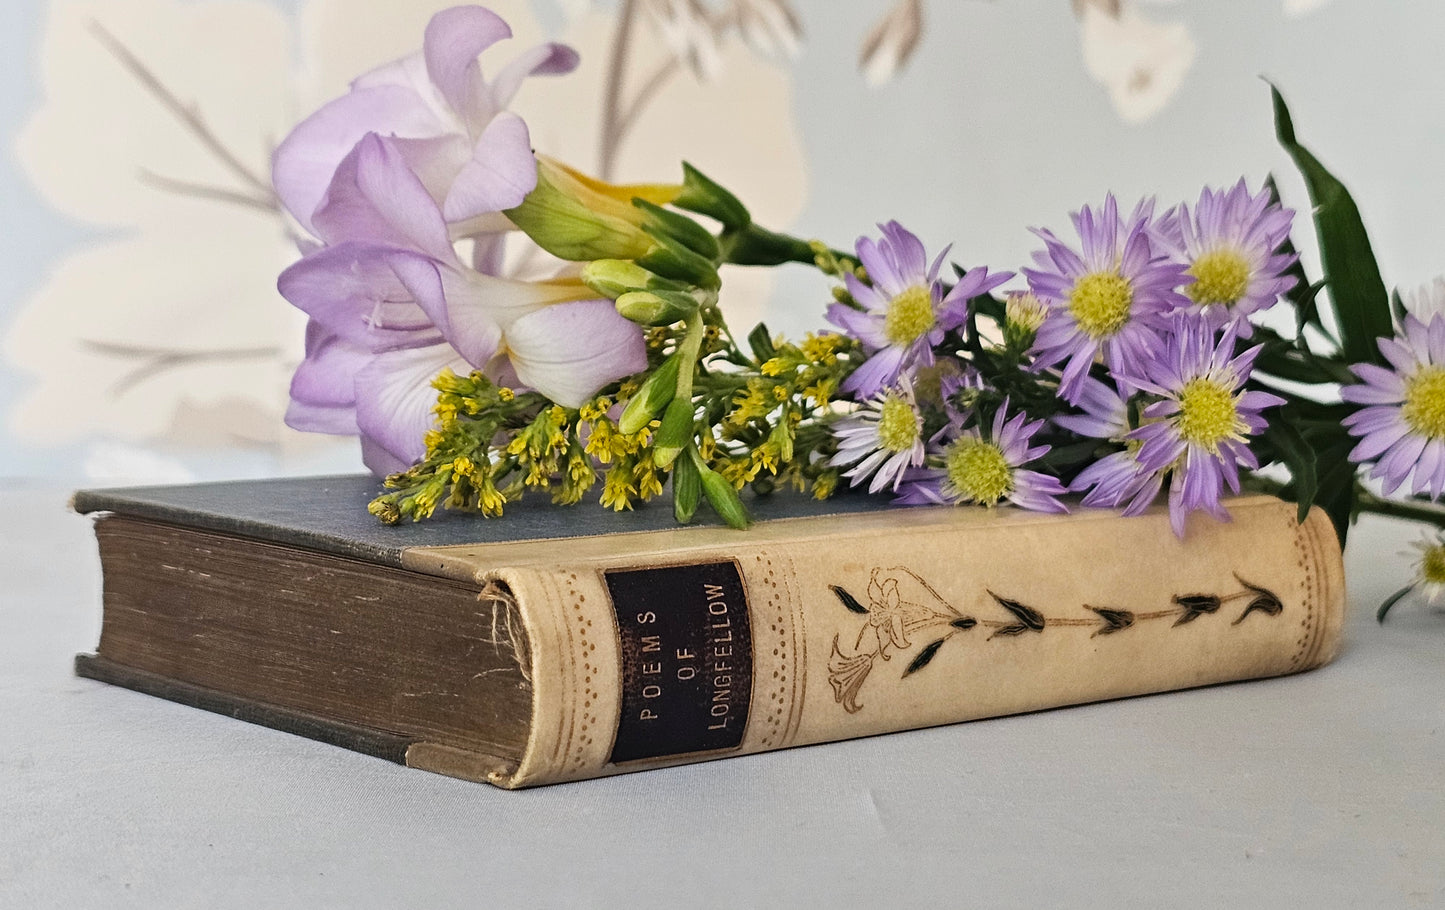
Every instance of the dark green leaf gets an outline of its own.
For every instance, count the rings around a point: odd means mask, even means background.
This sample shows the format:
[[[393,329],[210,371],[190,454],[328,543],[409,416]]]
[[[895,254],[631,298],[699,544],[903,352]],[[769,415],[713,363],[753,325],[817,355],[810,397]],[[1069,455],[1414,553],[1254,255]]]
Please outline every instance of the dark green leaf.
[[[1394,334],[1388,296],[1357,206],[1343,184],[1329,172],[1315,156],[1297,141],[1290,113],[1278,89],[1271,84],[1277,139],[1292,158],[1304,178],[1313,205],[1322,263],[1341,336],[1344,353],[1349,362],[1382,362],[1375,339]]]
[[[839,585],[829,585],[830,589],[839,599],[847,609],[855,613],[866,614],[870,611],[865,607],[850,593]]]
[[[938,639],[923,648],[919,653],[910,663],[903,673],[904,677],[911,675],[929,664],[943,644],[946,639]]]
[[[776,350],[773,344],[771,335],[766,325],[760,322],[752,330],[747,337],[748,342],[755,357],[759,363],[766,362],[776,356]]]
[[[1292,421],[1294,415],[1286,409],[1275,420],[1270,422],[1264,435],[1278,457],[1289,469],[1293,482],[1292,487],[1294,499],[1298,504],[1297,520],[1301,523],[1305,521],[1318,493],[1318,480],[1315,450],[1303,437]]]
[[[990,590],[989,595],[999,604],[1015,616],[1028,630],[1041,631],[1045,628],[1045,617],[1037,610],[1014,600],[1002,597]],[[997,634],[1004,634],[1001,629]]]
[[[1409,585],[1397,591],[1385,600],[1379,608],[1376,614],[1377,622],[1382,623],[1393,606],[1413,590],[1414,585]]]

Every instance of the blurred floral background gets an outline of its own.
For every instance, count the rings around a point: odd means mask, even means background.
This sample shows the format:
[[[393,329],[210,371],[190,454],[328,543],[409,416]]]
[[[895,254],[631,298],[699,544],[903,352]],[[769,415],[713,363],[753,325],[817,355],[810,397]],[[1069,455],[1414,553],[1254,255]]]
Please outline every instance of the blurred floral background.
[[[617,180],[672,180],[685,157],[751,202],[759,222],[844,245],[882,219],[901,218],[935,248],[953,240],[964,259],[1006,269],[1022,263],[1035,242],[1026,229],[1104,195],[1156,193],[1168,205],[1199,190],[1278,170],[1286,203],[1306,204],[1273,140],[1265,74],[1283,89],[1308,140],[1359,199],[1385,273],[1408,288],[1445,271],[1445,175],[1438,163],[1445,140],[1445,81],[1437,62],[1445,15],[1442,4],[1317,0],[490,0],[515,28],[517,50],[545,37],[568,41],[582,53],[583,66],[571,78],[530,80],[517,100],[538,149]],[[295,121],[344,89],[348,76],[407,52],[441,0],[7,0],[0,14],[0,114],[4,292],[0,299],[0,474],[62,476],[79,485],[360,469],[355,442],[297,434],[282,424],[289,375],[301,355],[303,318],[275,293],[275,274],[295,257],[294,239],[267,185],[268,152]],[[820,326],[829,291],[807,273],[726,275],[725,305],[735,326],[766,318],[774,329],[796,333]]]

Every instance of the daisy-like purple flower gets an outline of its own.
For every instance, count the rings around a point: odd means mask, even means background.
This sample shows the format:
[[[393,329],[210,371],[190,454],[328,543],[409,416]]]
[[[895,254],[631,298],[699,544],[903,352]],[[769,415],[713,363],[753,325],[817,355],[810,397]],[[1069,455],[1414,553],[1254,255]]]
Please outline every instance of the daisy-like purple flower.
[[[1070,216],[1082,242],[1078,252],[1044,228],[1033,231],[1047,246],[1033,255],[1038,269],[1023,269],[1033,292],[1048,303],[1050,312],[1039,327],[1033,347],[1039,368],[1064,363],[1059,394],[1071,404],[1076,401],[1088,370],[1100,354],[1115,375],[1127,374],[1157,343],[1157,334],[1167,326],[1167,313],[1190,303],[1176,289],[1183,279],[1185,266],[1169,258],[1151,241],[1153,205],[1149,199],[1141,203],[1127,219],[1120,216],[1112,193],[1098,212],[1087,206]]]
[[[1288,238],[1294,213],[1273,201],[1267,189],[1251,196],[1243,178],[1229,190],[1204,189],[1192,214],[1187,204],[1165,218],[1157,236],[1164,237],[1174,255],[1188,264],[1187,274],[1194,280],[1184,285],[1181,292],[1193,302],[1192,311],[1204,313],[1215,327],[1271,307],[1296,281],[1284,273],[1299,257],[1278,251]],[[1241,335],[1248,338],[1250,331],[1248,324],[1241,329]]]
[[[1345,419],[1344,424],[1360,441],[1349,457],[1357,463],[1375,462],[1370,476],[1382,480],[1386,494],[1398,489],[1413,473],[1412,494],[1426,492],[1435,500],[1445,491],[1445,313],[1432,316],[1427,324],[1412,314],[1405,315],[1399,337],[1379,339],[1379,349],[1394,369],[1370,364],[1357,364],[1350,367],[1362,383],[1342,387],[1341,398],[1365,406]]]
[[[925,445],[922,435],[923,421],[910,386],[906,384],[886,390],[866,403],[857,411],[837,423],[832,430],[838,441],[838,451],[830,461],[833,466],[853,465],[844,475],[856,487],[868,482],[869,493],[876,493],[886,488],[896,491],[906,470],[922,464],[925,456]]]
[[[897,502],[904,504],[951,504],[972,503],[992,507],[1005,500],[1025,509],[1048,512],[1068,512],[1067,507],[1055,497],[1067,492],[1058,479],[1023,467],[1044,456],[1051,448],[1046,445],[1031,446],[1033,436],[1046,425],[1044,420],[1029,421],[1025,412],[1008,417],[1008,404],[1006,400],[996,413],[987,439],[977,428],[959,429],[955,423],[945,428],[937,464],[909,471],[905,479],[906,485]]]
[[[860,311],[839,303],[829,306],[827,319],[861,341],[870,357],[844,381],[841,390],[854,393],[860,399],[870,399],[897,382],[899,376],[934,362],[933,348],[942,341],[946,332],[965,322],[968,301],[1006,282],[1013,273],[991,273],[982,267],[970,270],[945,294],[939,275],[948,247],[929,264],[922,241],[894,220],[880,226],[882,239],[859,238],[855,249],[871,283],[866,284],[851,274],[845,275],[845,283],[854,300],[864,308]]]
[[[1128,440],[1140,443],[1136,461],[1145,471],[1171,471],[1169,498],[1171,521],[1175,534],[1183,538],[1187,513],[1202,509],[1223,522],[1230,519],[1220,500],[1225,486],[1238,493],[1240,466],[1257,470],[1259,462],[1247,445],[1249,437],[1266,429],[1262,409],[1283,404],[1285,400],[1267,392],[1243,389],[1262,345],[1235,355],[1239,323],[1230,323],[1219,337],[1207,318],[1198,314],[1177,315],[1162,350],[1144,360],[1132,384],[1160,398],[1142,411],[1145,424],[1129,433]]]
[[[1084,413],[1077,415],[1063,415],[1052,418],[1054,423],[1079,435],[1121,443],[1126,449],[1110,454],[1088,466],[1076,476],[1069,488],[1071,492],[1085,492],[1082,502],[1086,507],[1121,508],[1124,515],[1133,516],[1140,514],[1156,499],[1162,487],[1166,470],[1145,468],[1138,460],[1139,443],[1128,438],[1133,429],[1130,423],[1126,396],[1119,390],[1090,377],[1085,379],[1078,404]]]

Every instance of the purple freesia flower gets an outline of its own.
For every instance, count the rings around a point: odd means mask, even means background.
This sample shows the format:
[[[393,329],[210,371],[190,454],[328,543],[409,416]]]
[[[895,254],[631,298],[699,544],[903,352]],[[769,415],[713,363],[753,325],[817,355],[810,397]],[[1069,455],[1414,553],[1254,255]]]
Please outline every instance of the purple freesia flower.
[[[302,430],[361,433],[367,465],[380,474],[400,469],[421,457],[436,395],[429,382],[443,369],[483,369],[500,381],[532,387],[563,406],[578,406],[607,383],[640,370],[647,364],[641,330],[574,278],[535,282],[515,281],[478,271],[458,259],[439,207],[392,142],[370,133],[341,162],[312,220],[315,231],[328,245],[304,257],[280,275],[280,293],[311,317],[306,358],[293,379],[288,424]]]
[[[1149,199],[1141,203],[1127,219],[1121,218],[1111,193],[1098,213],[1086,205],[1071,217],[1082,244],[1079,251],[1074,250],[1045,228],[1033,231],[1046,245],[1033,256],[1039,268],[1023,270],[1034,293],[1049,304],[1049,313],[1038,330],[1033,347],[1040,369],[1064,362],[1059,394],[1071,404],[1077,400],[1084,376],[1100,354],[1115,376],[1128,373],[1157,343],[1157,334],[1167,326],[1167,313],[1190,302],[1175,290],[1183,279],[1185,266],[1166,257],[1151,241],[1153,204]]]
[[[1044,420],[1030,421],[1023,411],[1009,418],[1006,400],[995,413],[990,434],[986,437],[976,428],[962,429],[950,422],[938,439],[942,444],[937,464],[909,471],[897,502],[904,504],[955,504],[971,502],[991,507],[1005,500],[1032,511],[1067,512],[1067,507],[1055,497],[1067,492],[1057,478],[1024,468],[1049,452],[1048,445],[1031,445],[1033,436],[1046,425]]]
[[[438,12],[428,23],[422,51],[379,68],[357,79],[347,94],[325,105],[297,126],[276,149],[272,164],[273,180],[279,199],[308,231],[338,166],[362,137],[373,132],[390,138],[440,206],[448,223],[473,222],[458,228],[457,235],[506,229],[505,219],[494,214],[518,205],[536,184],[536,167],[526,124],[506,109],[527,75],[566,73],[577,67],[577,53],[565,45],[546,43],[524,52],[487,81],[476,58],[494,44],[511,36],[510,26],[492,11],[479,6],[458,6]]]
[[[825,318],[862,342],[869,357],[842,384],[843,391],[855,393],[859,399],[870,399],[898,381],[899,376],[934,362],[933,348],[942,341],[946,332],[962,324],[967,316],[967,302],[1007,281],[1013,273],[989,273],[985,267],[969,270],[946,294],[938,273],[949,250],[945,249],[929,264],[922,241],[894,220],[880,226],[882,239],[861,237],[855,249],[871,283],[866,284],[850,273],[844,276],[848,290],[862,310],[839,304],[830,305]]]
[[[1288,239],[1294,213],[1273,201],[1267,189],[1251,196],[1243,178],[1228,191],[1204,189],[1192,214],[1187,204],[1166,216],[1157,236],[1164,237],[1172,253],[1186,263],[1192,281],[1181,289],[1193,303],[1193,311],[1204,313],[1215,327],[1273,306],[1294,284],[1296,279],[1283,273],[1298,259],[1298,255],[1279,253],[1280,246]],[[1239,330],[1243,338],[1250,335],[1248,323]]]
[[[1160,399],[1142,410],[1143,425],[1129,433],[1128,440],[1139,443],[1136,462],[1148,472],[1171,471],[1169,498],[1171,523],[1176,535],[1182,537],[1187,513],[1202,509],[1223,522],[1230,518],[1220,501],[1225,486],[1238,493],[1240,465],[1256,470],[1259,464],[1246,442],[1267,427],[1260,410],[1285,403],[1283,398],[1266,392],[1243,389],[1262,345],[1235,355],[1239,324],[1230,322],[1219,338],[1207,317],[1199,314],[1178,314],[1161,350],[1144,359],[1130,383]]]
[[[1342,399],[1365,406],[1348,416],[1343,422],[1360,441],[1348,457],[1358,463],[1376,462],[1370,475],[1383,481],[1385,493],[1392,493],[1412,475],[1411,494],[1426,492],[1435,500],[1445,492],[1445,314],[1436,313],[1425,322],[1410,313],[1404,317],[1399,337],[1378,339],[1379,350],[1390,363],[1391,369],[1371,364],[1356,364],[1350,367],[1362,382],[1341,387]]]

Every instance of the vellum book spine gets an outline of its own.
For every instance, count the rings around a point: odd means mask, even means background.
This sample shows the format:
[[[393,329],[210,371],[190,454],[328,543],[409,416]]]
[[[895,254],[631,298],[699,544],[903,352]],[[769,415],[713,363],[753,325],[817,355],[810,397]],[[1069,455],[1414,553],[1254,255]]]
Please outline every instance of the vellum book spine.
[[[546,541],[410,548],[401,557],[407,567],[505,591],[525,634],[517,642],[534,694],[530,740],[519,763],[424,743],[412,745],[407,764],[509,787],[520,787],[1075,704],[1307,670],[1331,660],[1338,648],[1345,607],[1341,552],[1330,522],[1319,509],[1297,524],[1296,506],[1260,496],[1232,501],[1230,523],[1191,519],[1185,541],[1175,539],[1163,510],[1135,518],[1085,511],[1064,517],[954,509],[900,510],[832,518],[769,521],[746,533],[700,528]]]

